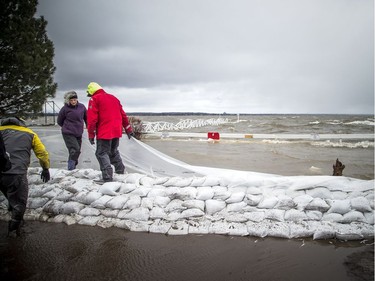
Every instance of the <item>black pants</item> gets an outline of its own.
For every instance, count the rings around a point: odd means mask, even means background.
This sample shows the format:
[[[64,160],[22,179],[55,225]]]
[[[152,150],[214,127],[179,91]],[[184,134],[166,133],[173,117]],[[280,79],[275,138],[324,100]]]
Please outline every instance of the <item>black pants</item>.
[[[25,213],[28,196],[28,182],[26,174],[0,174],[0,190],[8,200],[9,206],[9,210],[11,211],[11,215],[13,220],[19,221],[23,220],[24,213]]]
[[[75,161],[76,165],[78,164],[78,159],[81,152],[82,138],[83,137],[76,137],[72,135],[62,134],[65,143],[69,153],[69,157],[68,160],[72,160]]]
[[[119,142],[119,138],[115,138],[110,140],[97,139],[97,145],[95,154],[99,163],[102,174],[104,180],[112,180],[113,176],[113,170],[111,166],[112,164],[115,168],[115,173],[124,173],[125,167],[122,161],[120,154],[118,150]]]

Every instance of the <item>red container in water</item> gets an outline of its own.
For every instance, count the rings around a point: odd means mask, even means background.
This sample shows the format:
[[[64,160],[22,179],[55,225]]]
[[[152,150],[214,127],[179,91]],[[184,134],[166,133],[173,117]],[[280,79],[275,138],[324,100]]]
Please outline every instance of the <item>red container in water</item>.
[[[208,137],[209,139],[218,140],[220,139],[220,136],[218,132],[208,132]]]

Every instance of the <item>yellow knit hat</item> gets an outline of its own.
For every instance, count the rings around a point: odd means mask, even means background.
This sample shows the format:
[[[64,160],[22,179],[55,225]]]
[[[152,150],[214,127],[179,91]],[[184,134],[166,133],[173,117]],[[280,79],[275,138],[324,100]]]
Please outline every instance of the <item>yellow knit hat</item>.
[[[90,82],[88,86],[87,91],[88,96],[91,96],[98,90],[103,88],[97,83],[95,82]]]

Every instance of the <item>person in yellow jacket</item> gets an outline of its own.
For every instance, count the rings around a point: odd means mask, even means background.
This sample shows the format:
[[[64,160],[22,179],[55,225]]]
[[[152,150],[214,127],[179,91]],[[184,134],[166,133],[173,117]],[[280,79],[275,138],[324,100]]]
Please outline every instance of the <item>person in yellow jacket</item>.
[[[11,168],[1,173],[0,178],[0,190],[8,200],[9,206],[11,213],[11,219],[8,225],[8,235],[15,233],[19,237],[21,224],[26,209],[26,205],[28,197],[28,187],[27,172],[30,162],[31,154],[31,150],[33,150],[43,169],[41,175],[42,181],[46,183],[50,180],[49,170],[50,166],[49,154],[37,134],[27,127],[22,119],[15,117],[0,118],[0,131],[2,135],[7,153],[8,153],[11,164]]]

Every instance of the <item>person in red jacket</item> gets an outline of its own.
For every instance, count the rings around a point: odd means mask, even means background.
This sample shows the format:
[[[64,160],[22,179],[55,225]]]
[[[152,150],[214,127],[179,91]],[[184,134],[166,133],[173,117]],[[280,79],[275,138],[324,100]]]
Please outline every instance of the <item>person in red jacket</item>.
[[[113,180],[113,170],[111,165],[113,165],[117,174],[122,174],[125,172],[125,168],[118,150],[119,143],[119,139],[122,135],[123,127],[130,140],[130,138],[134,135],[133,130],[126,114],[119,100],[114,96],[105,92],[101,86],[97,82],[92,82],[88,84],[87,93],[90,98],[87,111],[87,123],[88,137],[91,144],[94,145],[96,140],[96,150],[95,154],[99,163],[102,174],[103,181],[108,182]]]

